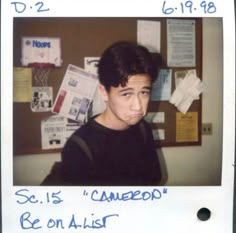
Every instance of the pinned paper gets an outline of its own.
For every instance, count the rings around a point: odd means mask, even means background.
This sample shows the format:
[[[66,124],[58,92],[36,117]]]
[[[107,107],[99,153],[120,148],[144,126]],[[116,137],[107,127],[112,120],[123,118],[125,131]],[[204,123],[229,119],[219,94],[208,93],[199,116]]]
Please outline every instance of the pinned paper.
[[[84,68],[85,70],[94,74],[97,75],[97,71],[98,65],[100,58],[101,57],[85,57],[84,60]]]
[[[84,122],[87,116],[87,113],[92,102],[95,92],[97,88],[98,82],[97,76],[78,67],[71,64],[69,64],[65,75],[54,104],[52,110],[52,112],[60,115],[75,121]]]
[[[175,87],[177,87],[180,83],[181,82],[182,82],[186,75],[191,73],[192,74],[195,76],[197,76],[196,69],[190,69],[186,70],[180,70],[175,72]],[[197,95],[195,99],[199,99],[199,95],[198,97]]]
[[[154,140],[156,141],[159,140],[165,140],[165,130],[163,129],[153,129],[152,131]]]
[[[67,119],[61,116],[57,115],[55,115],[41,121],[41,137],[42,149],[51,149],[62,148],[65,142],[66,123]]]
[[[159,52],[160,52],[161,25],[160,22],[156,21],[142,20],[138,20],[137,25],[137,38],[138,44],[142,45],[148,48],[149,51],[154,53]]]
[[[30,102],[32,99],[32,69],[30,68],[14,67],[13,72],[13,101],[16,102]]]
[[[164,123],[165,121],[165,113],[163,112],[148,112],[146,116],[145,115],[145,120],[150,123]]]
[[[89,116],[90,117],[101,113],[105,110],[106,106],[106,104],[102,98],[99,91],[99,86],[97,86],[92,102],[92,105],[88,114]],[[85,57],[84,60],[84,68],[86,71],[94,74],[97,75],[97,71],[98,65],[100,58],[101,57]]]
[[[31,110],[34,112],[46,112],[51,110],[52,109],[53,99],[53,88],[51,87],[32,87],[32,95]]]
[[[57,115],[53,115],[48,118],[41,121],[41,139],[42,149],[54,149],[63,148],[63,147],[65,143],[68,139],[81,125],[77,122],[73,121],[74,122],[68,122],[70,121],[66,118],[62,116]]]
[[[151,101],[156,101],[163,100],[161,101],[169,100],[171,96],[171,84],[172,70],[170,69],[160,69],[160,71],[157,78],[153,84],[152,86],[151,97]]]
[[[169,67],[194,67],[196,64],[196,55],[195,48],[196,50],[195,31],[195,24],[196,24],[195,20],[189,20],[171,19],[167,19],[167,63]]]
[[[176,115],[176,142],[197,142],[198,140],[198,113],[196,112],[188,112],[187,114],[183,114],[179,112],[177,112]]]
[[[170,99],[170,103],[174,104],[180,112],[184,113],[185,114],[188,110],[192,103],[194,99],[198,98],[204,89],[204,85],[201,80],[190,72],[189,71],[183,80],[182,80],[176,88],[172,95]]]

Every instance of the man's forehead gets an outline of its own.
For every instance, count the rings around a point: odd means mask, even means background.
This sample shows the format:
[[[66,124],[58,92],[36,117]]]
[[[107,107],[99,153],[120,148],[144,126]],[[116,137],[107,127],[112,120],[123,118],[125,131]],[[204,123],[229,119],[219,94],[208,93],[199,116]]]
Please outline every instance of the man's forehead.
[[[144,86],[143,87],[147,86],[147,87],[151,86],[151,80],[150,76],[146,75],[133,75],[135,76],[131,76],[128,80],[125,86],[124,85],[124,89],[126,87],[133,87],[137,86],[140,87]]]

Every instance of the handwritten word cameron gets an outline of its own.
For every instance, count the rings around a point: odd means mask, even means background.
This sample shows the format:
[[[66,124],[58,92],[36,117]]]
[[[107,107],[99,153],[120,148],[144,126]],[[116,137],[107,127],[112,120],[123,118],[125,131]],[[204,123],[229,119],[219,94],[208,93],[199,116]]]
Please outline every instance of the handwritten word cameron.
[[[91,193],[90,197],[92,201],[106,202],[123,201],[152,201],[160,199],[162,196],[162,192],[159,190],[157,189],[153,189],[150,191],[133,190],[126,192],[113,192],[94,190]],[[84,191],[83,195],[87,197],[89,193],[86,191]],[[167,193],[167,189],[165,187],[163,190],[163,194]]]
[[[46,228],[51,229],[78,229],[76,228],[85,229],[97,229],[106,228],[107,226],[107,221],[113,217],[119,217],[119,215],[117,214],[109,214],[105,216],[98,218],[95,217],[93,213],[92,213],[90,217],[87,217],[77,216],[74,214],[71,215],[69,219],[57,218],[50,218],[46,221],[42,221],[38,218],[32,217],[31,213],[29,212],[24,212],[20,217],[20,224],[21,228],[25,230],[34,229],[34,230]]]

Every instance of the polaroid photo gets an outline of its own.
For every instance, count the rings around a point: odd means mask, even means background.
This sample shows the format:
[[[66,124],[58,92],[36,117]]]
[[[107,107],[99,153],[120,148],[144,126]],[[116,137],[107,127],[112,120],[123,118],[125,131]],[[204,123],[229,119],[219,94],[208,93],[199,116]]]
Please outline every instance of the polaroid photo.
[[[233,233],[233,214],[235,154],[235,3],[231,0],[226,3],[219,0],[205,1],[120,1],[59,1],[51,0],[14,2],[3,0],[1,4],[2,35],[1,40],[1,191],[1,214],[2,218],[1,232],[72,233],[76,232],[117,233],[123,232],[148,233],[164,232],[189,233]],[[60,135],[51,135],[46,151],[41,148],[41,120],[56,114],[48,111],[31,111],[29,103],[13,102],[13,67],[25,67],[21,60],[21,38],[25,36],[36,37],[55,37],[60,39],[61,59],[53,61],[61,67],[55,67],[48,79],[50,86],[50,97],[40,98],[48,103],[42,110],[49,110],[49,101],[54,101],[64,75],[69,63],[83,68],[85,57],[101,57],[103,51],[108,45],[117,40],[132,40],[137,43],[137,20],[153,21],[160,22],[155,38],[159,38],[161,58],[161,69],[172,69],[172,92],[175,84],[175,71],[196,69],[201,71],[200,76],[206,87],[199,99],[194,100],[188,111],[194,119],[188,120],[189,115],[183,116],[166,100],[153,101],[147,113],[156,139],[167,145],[155,149],[160,158],[160,163],[163,180],[159,185],[62,185],[42,185],[43,180],[53,171],[60,169],[61,154]],[[72,117],[84,118],[88,108],[88,99],[74,98],[68,112]],[[201,133],[202,123],[211,123],[212,128],[210,136]],[[45,42],[31,43],[42,50],[51,46]],[[145,38],[145,30],[150,27],[144,27],[138,36],[155,43],[151,38]],[[77,86],[76,79],[70,78],[67,84],[72,88]],[[34,109],[39,106],[37,98],[40,91],[34,93]],[[131,144],[123,143],[120,148],[126,148]],[[167,34],[167,21],[172,18]],[[62,102],[66,93],[61,91]],[[192,122],[198,123],[197,127],[192,127]],[[142,138],[137,138],[138,142],[142,144]],[[146,32],[150,37],[153,33]],[[58,132],[58,126],[53,129]],[[104,159],[102,165],[108,162]]]

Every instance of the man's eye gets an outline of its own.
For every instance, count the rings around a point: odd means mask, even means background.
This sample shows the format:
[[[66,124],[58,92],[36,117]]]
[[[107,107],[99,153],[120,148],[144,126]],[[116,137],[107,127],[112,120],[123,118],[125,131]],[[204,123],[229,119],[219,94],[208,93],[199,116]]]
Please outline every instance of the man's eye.
[[[141,94],[144,95],[150,95],[150,91],[142,91]]]
[[[121,95],[127,97],[131,95],[133,93],[124,93]]]

